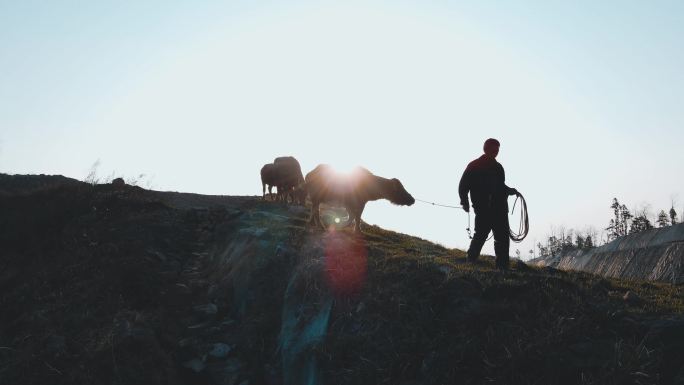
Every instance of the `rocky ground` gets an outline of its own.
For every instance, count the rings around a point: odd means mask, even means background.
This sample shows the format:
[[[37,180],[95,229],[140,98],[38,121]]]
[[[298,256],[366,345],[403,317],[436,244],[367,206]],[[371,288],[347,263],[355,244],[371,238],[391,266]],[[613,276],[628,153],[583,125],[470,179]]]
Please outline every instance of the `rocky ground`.
[[[682,286],[615,280],[516,263],[508,274],[494,271],[488,257],[477,266],[463,264],[463,253],[413,237],[366,225],[360,237],[347,229],[313,230],[306,226],[307,210],[249,197],[210,196],[150,191],[131,186],[89,185],[61,177],[0,175],[0,383],[26,384],[403,384],[488,383],[511,384],[684,384],[684,292]]]

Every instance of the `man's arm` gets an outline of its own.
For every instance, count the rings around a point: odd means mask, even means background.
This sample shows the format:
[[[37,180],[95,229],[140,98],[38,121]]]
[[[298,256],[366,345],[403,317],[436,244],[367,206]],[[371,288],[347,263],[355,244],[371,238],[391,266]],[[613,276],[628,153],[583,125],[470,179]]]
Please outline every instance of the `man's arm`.
[[[501,171],[503,178],[502,176],[504,191],[505,191],[507,195],[517,195],[519,194],[517,190],[518,189],[512,188],[510,187],[505,184],[505,172],[503,168],[503,166],[501,166]]]
[[[507,195],[519,195],[519,191],[518,193],[517,189],[509,187],[505,185],[504,185],[506,189]]]
[[[461,205],[465,211],[469,211],[468,193],[471,187],[471,174],[470,167],[467,167],[463,173],[460,181],[458,189],[460,200]]]

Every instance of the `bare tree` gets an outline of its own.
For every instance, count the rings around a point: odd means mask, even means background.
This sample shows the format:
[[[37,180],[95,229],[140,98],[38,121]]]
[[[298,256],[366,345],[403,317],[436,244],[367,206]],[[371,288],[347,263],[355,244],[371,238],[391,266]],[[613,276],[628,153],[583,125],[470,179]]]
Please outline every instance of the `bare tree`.
[[[656,222],[658,225],[658,227],[665,227],[670,225],[670,221],[668,217],[668,216],[664,210],[661,210],[659,214]]]
[[[677,213],[675,209],[675,207],[677,202],[677,198],[678,198],[677,194],[671,194],[670,198],[671,202],[671,207],[669,211],[670,224],[674,226],[677,222]]]
[[[588,226],[585,231],[585,233],[587,236],[587,238],[591,238],[594,247],[600,244],[599,234],[597,230],[594,226]]]
[[[648,217],[652,217],[651,212],[651,205],[642,201],[641,208],[634,208],[634,216],[632,220],[630,228],[629,233],[635,233],[651,229],[653,226],[651,221]]]

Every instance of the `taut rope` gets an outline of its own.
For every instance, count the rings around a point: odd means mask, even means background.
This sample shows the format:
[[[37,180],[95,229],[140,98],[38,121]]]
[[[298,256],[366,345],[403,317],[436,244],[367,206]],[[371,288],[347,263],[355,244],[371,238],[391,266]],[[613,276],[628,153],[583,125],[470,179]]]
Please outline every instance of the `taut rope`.
[[[512,241],[518,243],[525,239],[529,232],[529,217],[526,202],[522,194],[517,194],[511,213],[512,215],[519,198],[521,201],[521,214],[518,231],[514,232],[509,226],[509,236]],[[462,206],[447,205],[415,198],[415,200],[434,206],[456,209],[462,209]],[[470,224],[470,213],[468,210],[468,226],[466,229],[471,240],[472,238]]]

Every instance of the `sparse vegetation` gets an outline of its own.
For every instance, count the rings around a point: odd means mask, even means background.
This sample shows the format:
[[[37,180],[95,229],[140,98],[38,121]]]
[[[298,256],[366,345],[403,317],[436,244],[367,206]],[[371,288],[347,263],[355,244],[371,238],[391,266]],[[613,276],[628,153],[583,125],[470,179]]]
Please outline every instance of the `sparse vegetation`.
[[[124,189],[75,182],[0,197],[0,308],[0,378],[3,383],[99,384],[148,383],[218,383],[281,384],[283,365],[277,340],[283,320],[284,294],[293,273],[326,257],[309,244],[321,241],[325,233],[306,227],[307,210],[295,210],[256,198],[218,197],[148,191],[130,186]],[[492,257],[485,257],[480,264],[465,264],[464,251],[451,249],[414,237],[367,225],[360,241],[348,228],[339,232],[340,239],[356,239],[367,253],[365,280],[357,291],[335,295],[324,339],[307,348],[316,358],[318,372],[325,384],[479,384],[486,382],[505,384],[669,384],[684,378],[681,356],[684,351],[684,286],[608,279],[587,274],[535,268],[518,261],[507,274],[495,270]],[[299,282],[296,293],[318,304],[332,295],[319,275],[326,270],[309,270]],[[231,348],[218,358],[208,354],[218,341]],[[31,178],[0,178],[1,182],[37,185]],[[18,191],[5,185],[0,190]],[[245,258],[236,259],[242,249]]]
[[[84,182],[92,186],[100,184],[108,184],[118,178],[122,178],[128,186],[139,186],[148,189],[153,189],[153,177],[142,173],[135,175],[132,177],[125,177],[113,170],[112,172],[105,177],[100,177],[98,173],[101,165],[100,159],[98,159],[91,166],[86,176],[83,181]]]
[[[487,258],[479,265],[465,264],[463,251],[443,249],[414,238],[373,227],[368,230],[369,260],[368,286],[362,295],[338,309],[326,342],[319,352],[331,384],[366,384],[411,382],[428,384],[489,382],[512,384],[520,383],[619,384],[638,380],[637,372],[646,373],[652,379],[641,383],[658,383],[656,372],[662,370],[643,344],[645,330],[631,327],[660,314],[676,314],[684,310],[684,293],[680,287],[670,285],[605,279],[588,274],[534,268],[519,262],[508,275],[495,271],[493,258]],[[629,307],[623,298],[627,292],[634,292],[643,302]]]
[[[654,222],[659,227],[667,227],[677,223],[677,213],[675,209],[675,199],[673,194],[671,208],[668,215],[663,209],[651,222],[650,205],[645,204],[639,209],[629,210],[625,204],[621,204],[618,199],[614,197],[610,207],[613,211],[613,217],[609,222],[604,238],[604,233],[599,234],[597,230],[591,226],[582,231],[578,231],[564,227],[552,228],[551,233],[547,235],[545,244],[540,242],[536,246],[539,252],[539,257],[549,257],[570,250],[580,250],[589,249],[601,245],[625,235],[640,232],[654,228]]]
[[[92,186],[96,185],[100,183],[100,179],[97,174],[98,173],[98,169],[101,163],[99,159],[93,163],[93,164],[89,170],[84,180],[84,182]]]

